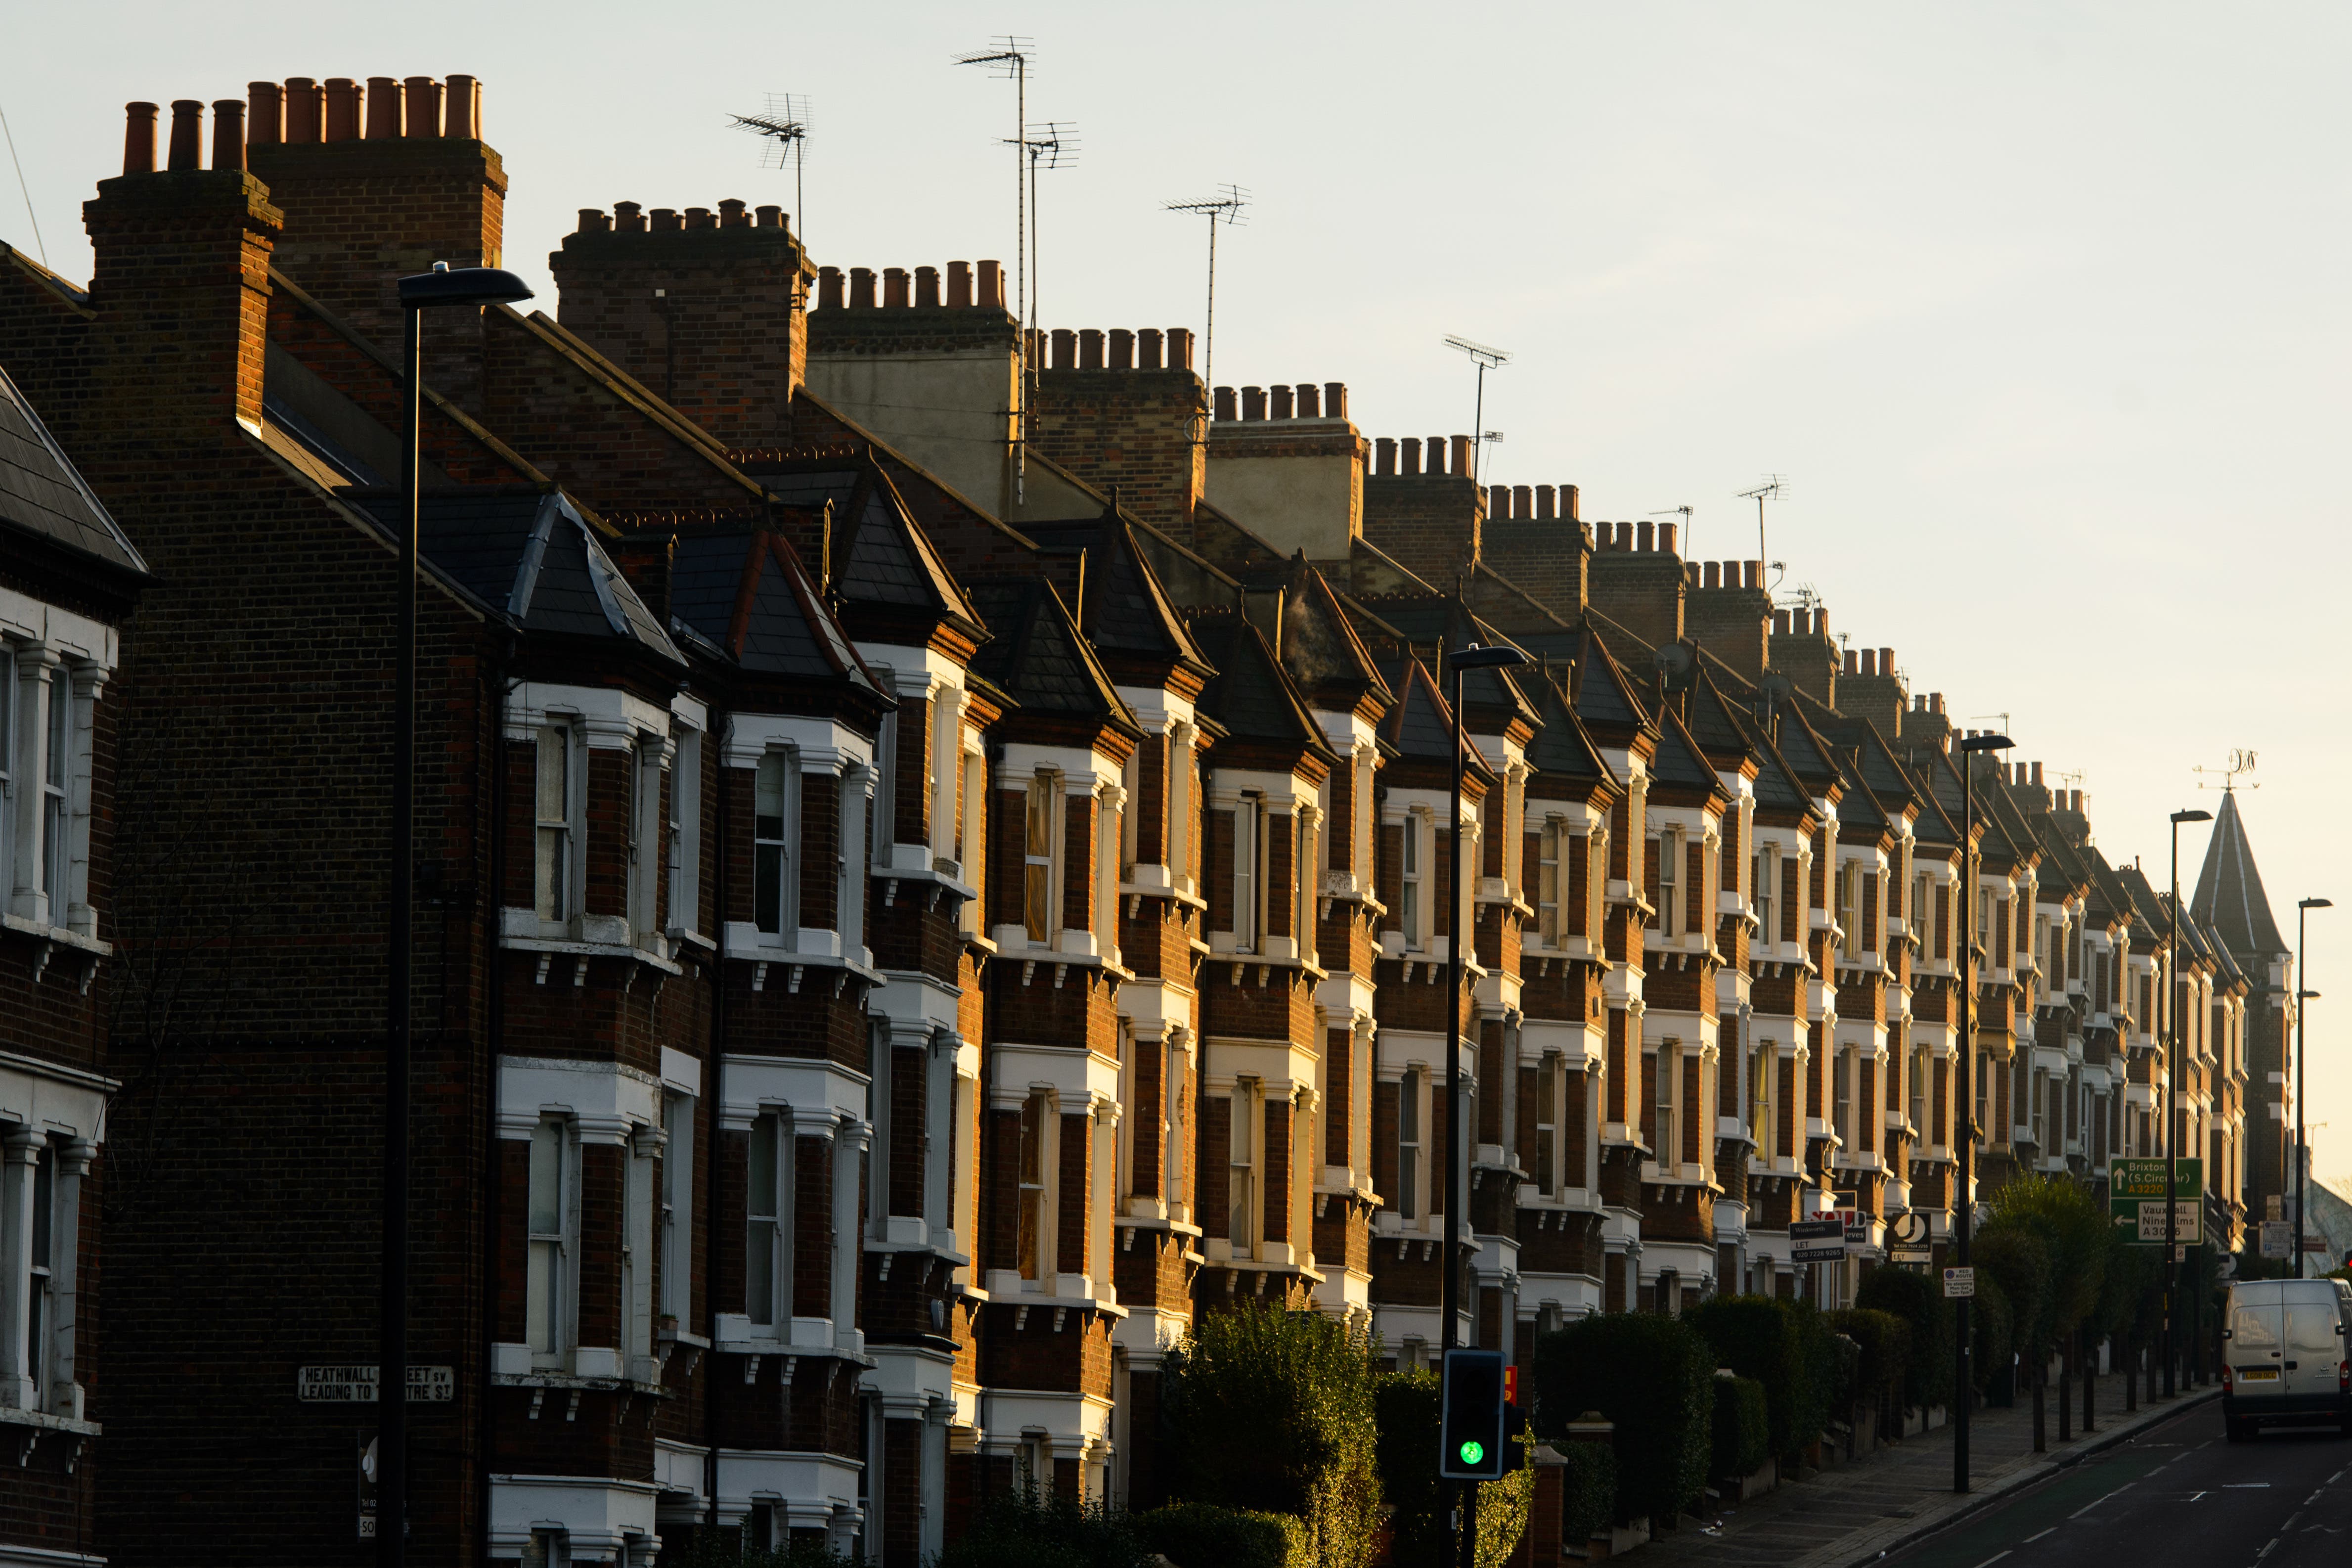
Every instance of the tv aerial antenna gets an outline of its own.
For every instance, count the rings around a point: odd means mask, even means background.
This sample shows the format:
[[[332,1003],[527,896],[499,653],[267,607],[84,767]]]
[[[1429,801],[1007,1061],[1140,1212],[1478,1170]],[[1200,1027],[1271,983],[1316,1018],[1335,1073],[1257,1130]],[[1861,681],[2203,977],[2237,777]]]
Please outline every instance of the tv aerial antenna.
[[[1016,232],[1016,271],[1014,299],[1016,316],[1027,296],[1027,249],[1028,125],[1025,110],[1026,75],[1035,51],[1033,38],[1008,33],[982,49],[968,51],[957,57],[958,65],[986,67],[997,77],[1014,80],[1016,89],[1015,138],[1010,140],[1015,148]],[[1013,413],[1014,494],[1016,506],[1025,501],[1025,441],[1029,384],[1034,370],[1031,363],[1031,333],[1024,330],[1018,333],[1019,374]]]
[[[1758,503],[1759,554],[1769,569],[1786,574],[1786,563],[1771,560],[1766,542],[1766,501],[1785,499],[1790,489],[1783,475],[1775,473],[1767,475],[1758,486],[1748,490],[1738,493],[1739,499],[1752,499]]]
[[[1248,189],[1228,183],[1220,186],[1218,195],[1202,200],[1163,203],[1164,210],[1207,216],[1208,224],[1207,304],[1203,339],[1203,383],[1213,389],[1213,310],[1217,227],[1221,220],[1229,227],[1244,222],[1242,215],[1253,199]]]
[[[1018,142],[1027,161],[1028,254],[1034,258],[1027,271],[1027,298],[1025,303],[1028,332],[1034,334],[1039,329],[1039,279],[1042,272],[1042,247],[1039,233],[1041,205],[1036,181],[1040,170],[1051,170],[1076,164],[1080,148],[1074,121],[1049,121],[1028,128]],[[1033,377],[1044,367],[1033,363],[1030,367]]]
[[[1483,378],[1488,368],[1498,368],[1510,363],[1515,356],[1509,352],[1485,345],[1459,336],[1449,335],[1443,340],[1446,345],[1464,353],[1477,365],[1476,395],[1474,405],[1474,430],[1483,430]],[[1482,436],[1474,457],[1474,482],[1483,483],[1483,464],[1485,442]]]
[[[1689,503],[1679,506],[1648,513],[1651,518],[1678,515],[1683,519],[1682,555],[1687,561],[1694,554],[1691,543],[1694,509]]]
[[[804,149],[811,125],[808,100],[804,95],[768,93],[762,112],[756,115],[730,115],[734,128],[759,136],[763,142],[761,166],[782,168],[789,162],[794,175],[794,208],[793,218],[804,245],[807,229],[804,195]]]
[[[2227,794],[2239,787],[2237,782],[2242,775],[2252,773],[2256,770],[2257,753],[2253,749],[2235,749],[2231,753],[2228,763],[2222,767],[2210,769],[2200,765],[2192,768],[2192,772],[2200,775],[2219,774],[2222,782],[2215,784],[2200,781],[2197,786],[2200,789],[2219,788]],[[2251,790],[2261,787],[2259,782],[2243,786]]]

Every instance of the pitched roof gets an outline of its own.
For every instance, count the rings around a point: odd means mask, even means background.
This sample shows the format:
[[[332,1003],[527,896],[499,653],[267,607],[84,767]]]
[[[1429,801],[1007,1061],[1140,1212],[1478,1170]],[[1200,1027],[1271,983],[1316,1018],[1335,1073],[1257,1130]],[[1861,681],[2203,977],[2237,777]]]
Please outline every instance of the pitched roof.
[[[1229,737],[1295,748],[1328,760],[1332,757],[1328,741],[1262,633],[1244,616],[1234,615],[1202,617],[1191,628],[1216,672],[1199,699],[1199,710],[1219,722]]]
[[[1417,658],[1409,658],[1391,683],[1400,693],[1399,704],[1391,710],[1381,731],[1381,738],[1392,745],[1402,758],[1447,763],[1454,754],[1453,741],[1453,714],[1429,671]],[[1466,770],[1484,777],[1490,772],[1466,734],[1460,748]]]
[[[2214,927],[2232,952],[2251,957],[2285,953],[2287,948],[2273,918],[2232,790],[2224,793],[2190,905],[2197,917]]]
[[[1588,732],[1568,704],[1561,684],[1546,667],[1531,681],[1541,727],[1525,751],[1528,764],[1538,772],[1577,778],[1614,782],[1614,774],[1606,765]]]
[[[1651,764],[1651,773],[1660,784],[1718,794],[1723,786],[1686,727],[1670,707],[1660,706],[1660,741]]]
[[[418,549],[431,565],[493,612],[526,631],[551,636],[627,641],[668,662],[686,662],[675,642],[616,567],[576,504],[561,490],[509,484],[424,492],[418,500]],[[403,520],[404,499],[394,491],[353,489],[344,494],[387,532],[396,536]]]
[[[971,600],[993,635],[974,658],[972,670],[1029,711],[1076,715],[1134,730],[1136,724],[1108,674],[1073,623],[1067,606],[1051,584],[1035,577],[975,581],[968,585]]]
[[[781,534],[758,528],[723,528],[679,532],[672,563],[671,605],[674,619],[748,671],[801,679],[842,680],[871,689],[879,689],[834,616],[824,609],[803,563]]]
[[[1618,664],[1598,635],[1588,626],[1576,657],[1573,710],[1588,727],[1640,730],[1647,719]]]
[[[1108,509],[1099,519],[1026,524],[1028,534],[1047,551],[1085,551],[1084,602],[1080,606],[1083,631],[1099,650],[1133,656],[1140,659],[1171,661],[1206,674],[1214,663],[1196,643],[1145,555],[1130,522]]]
[[[146,574],[146,563],[81,478],[45,425],[4,370],[0,369],[0,523],[131,573]]]

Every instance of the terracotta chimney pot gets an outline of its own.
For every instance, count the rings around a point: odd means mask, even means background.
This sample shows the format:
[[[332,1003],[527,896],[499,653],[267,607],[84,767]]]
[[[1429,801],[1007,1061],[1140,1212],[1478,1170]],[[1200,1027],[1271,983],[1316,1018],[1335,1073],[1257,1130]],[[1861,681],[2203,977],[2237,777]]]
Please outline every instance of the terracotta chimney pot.
[[[1376,474],[1383,476],[1393,476],[1397,471],[1397,441],[1392,438],[1377,438],[1374,443]]]
[[[848,307],[853,310],[870,310],[876,308],[876,275],[870,268],[852,268],[850,271],[849,299]]]
[[[1348,418],[1348,396],[1345,384],[1338,382],[1324,384],[1323,404],[1326,418],[1343,419]]]
[[[277,144],[284,141],[285,91],[278,82],[256,81],[248,84],[247,134],[250,144]]]
[[[1266,416],[1266,403],[1264,388],[1256,386],[1244,386],[1241,390],[1243,419],[1246,421],[1264,420]]]
[[[1271,406],[1268,416],[1275,419],[1288,420],[1295,416],[1293,388],[1286,384],[1276,384],[1270,389]]]
[[[1108,335],[1108,368],[1118,371],[1128,371],[1134,369],[1135,332],[1127,329],[1112,329]]]
[[[971,268],[969,261],[950,261],[947,271],[947,308],[968,309],[973,304],[973,283]]]
[[[123,173],[129,174],[154,172],[156,165],[156,145],[159,106],[152,102],[135,101],[126,104],[126,133]]]
[[[201,167],[201,136],[203,104],[198,100],[173,100],[167,167],[173,171],[193,171]]]
[[[443,134],[446,139],[478,140],[481,134],[480,115],[481,84],[471,75],[451,74],[446,80]]]
[[[1138,368],[1156,372],[1163,367],[1163,347],[1162,333],[1158,329],[1143,329],[1137,333]]]
[[[910,305],[910,278],[906,268],[894,267],[886,268],[883,273],[884,284],[883,304],[886,308],[903,309]]]
[[[1399,444],[1399,475],[1405,477],[1419,476],[1422,470],[1422,441],[1418,438],[1402,438]]]
[[[297,77],[288,79],[285,87],[284,141],[295,144],[313,144],[324,139],[324,94],[312,78]]]
[[[367,81],[364,139],[399,139],[404,133],[404,105],[399,82],[391,77],[371,77]]]
[[[361,138],[365,110],[366,88],[352,78],[327,79],[324,95],[324,140],[331,142]]]
[[[404,123],[401,133],[406,138],[438,138],[441,134],[441,87],[437,81],[427,76],[412,76],[404,80]]]
[[[1297,384],[1296,390],[1296,416],[1303,419],[1322,417],[1320,389],[1314,384]]]
[[[1100,371],[1105,368],[1104,351],[1104,332],[1097,329],[1080,330],[1078,336],[1079,351],[1078,368],[1086,370]]]
[[[979,262],[977,274],[978,290],[977,308],[1003,310],[1005,307],[1003,272],[1000,260],[982,259]]]

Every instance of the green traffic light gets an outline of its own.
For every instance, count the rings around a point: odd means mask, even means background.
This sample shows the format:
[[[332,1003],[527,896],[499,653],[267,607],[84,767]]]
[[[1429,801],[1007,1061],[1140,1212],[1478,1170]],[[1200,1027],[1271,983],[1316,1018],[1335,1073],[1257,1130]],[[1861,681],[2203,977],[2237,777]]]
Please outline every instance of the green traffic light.
[[[1462,1443],[1459,1449],[1459,1454],[1462,1463],[1466,1466],[1476,1466],[1482,1461],[1484,1453],[1483,1444],[1472,1438]]]

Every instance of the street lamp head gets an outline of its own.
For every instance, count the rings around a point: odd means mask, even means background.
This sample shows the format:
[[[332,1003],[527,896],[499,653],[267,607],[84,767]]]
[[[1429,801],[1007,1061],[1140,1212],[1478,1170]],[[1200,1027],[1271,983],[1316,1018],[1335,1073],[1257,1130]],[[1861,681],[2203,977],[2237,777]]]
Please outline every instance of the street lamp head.
[[[2332,900],[2326,898],[2308,898],[2298,901],[2297,908],[2305,910],[2332,908]]]
[[[2321,993],[2315,990],[2300,990],[2297,994],[2297,1000],[2311,1000],[2321,999]]]
[[[1528,663],[1527,656],[1517,648],[1507,645],[1485,647],[1473,643],[1450,654],[1447,660],[1449,667],[1456,670],[1515,667]]]
[[[516,275],[502,269],[488,268],[450,268],[445,263],[436,263],[432,270],[398,279],[399,300],[405,310],[415,310],[432,308],[478,306],[518,302],[533,298],[531,290]]]
[[[2012,749],[2014,743],[2008,736],[1989,732],[1964,736],[1957,744],[1962,752],[1986,752]]]
[[[2210,812],[2192,809],[2170,813],[2170,821],[2176,825],[2180,824],[2209,821],[2212,820]]]

